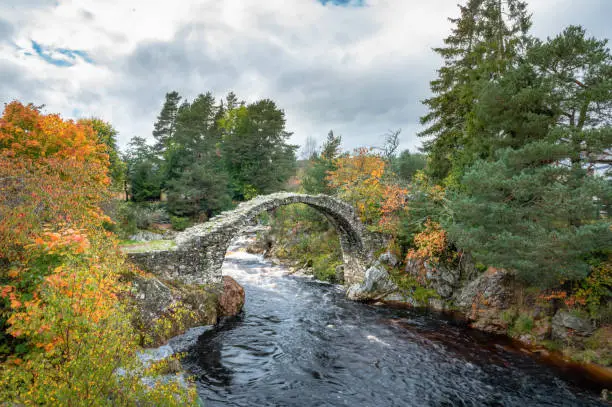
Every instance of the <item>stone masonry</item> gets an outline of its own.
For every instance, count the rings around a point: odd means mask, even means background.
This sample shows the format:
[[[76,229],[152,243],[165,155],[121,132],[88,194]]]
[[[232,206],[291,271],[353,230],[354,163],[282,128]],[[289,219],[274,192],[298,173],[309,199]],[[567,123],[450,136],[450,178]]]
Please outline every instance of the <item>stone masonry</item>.
[[[344,272],[346,284],[362,282],[366,267],[371,260],[374,240],[365,229],[352,206],[336,198],[321,194],[316,196],[303,194],[281,192],[257,197],[249,201],[241,203],[236,209],[224,212],[204,223],[193,226],[178,234],[175,239],[176,244],[169,249],[135,253],[128,253],[129,258],[136,264],[164,279],[181,281],[187,284],[221,284],[222,280],[221,268],[228,247],[232,239],[240,233],[242,229],[251,224],[260,213],[285,205],[299,203],[309,205],[325,215],[337,231],[340,239],[344,263]]]

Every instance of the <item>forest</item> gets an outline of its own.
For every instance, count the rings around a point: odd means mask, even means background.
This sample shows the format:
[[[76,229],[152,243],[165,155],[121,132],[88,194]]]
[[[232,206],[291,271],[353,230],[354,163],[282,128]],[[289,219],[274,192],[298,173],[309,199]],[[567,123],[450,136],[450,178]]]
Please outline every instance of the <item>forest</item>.
[[[534,327],[533,306],[565,310],[590,321],[597,329],[588,343],[542,339],[541,344],[579,361],[611,366],[612,298],[612,57],[606,39],[593,38],[580,26],[570,26],[554,37],[540,40],[531,34],[531,18],[525,1],[468,0],[462,5],[448,37],[435,50],[442,62],[430,84],[431,96],[423,102],[428,112],[421,118],[420,151],[399,150],[401,131],[387,132],[384,146],[364,146],[345,152],[341,145],[352,137],[332,131],[319,144],[311,134],[298,160],[300,146],[292,145],[284,110],[271,99],[243,102],[233,92],[220,98],[205,90],[190,101],[175,91],[167,92],[151,134],[133,137],[123,152],[117,145],[118,132],[111,124],[97,118],[70,120],[44,112],[40,106],[14,101],[5,105],[0,121],[0,403],[27,405],[183,405],[195,402],[195,394],[172,382],[146,386],[141,377],[155,375],[157,368],[142,368],[136,355],[141,346],[125,298],[130,289],[125,276],[135,272],[119,248],[141,230],[163,234],[165,224],[177,231],[202,222],[253,197],[283,190],[333,195],[353,205],[369,231],[386,236],[389,251],[401,261],[389,272],[399,286],[425,306],[436,294],[424,276],[407,275],[405,268],[415,260],[432,265],[454,265],[468,255],[480,274],[500,269],[515,273],[524,302],[505,316],[511,337],[530,333]],[[318,279],[341,284],[338,269],[342,262],[337,233],[324,217],[304,205],[281,207],[259,221],[268,226],[273,255],[304,267]]]

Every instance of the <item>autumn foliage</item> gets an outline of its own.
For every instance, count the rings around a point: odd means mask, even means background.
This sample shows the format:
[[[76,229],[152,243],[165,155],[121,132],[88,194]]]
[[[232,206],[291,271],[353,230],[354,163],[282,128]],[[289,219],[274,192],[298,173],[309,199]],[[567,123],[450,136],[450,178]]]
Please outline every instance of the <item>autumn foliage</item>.
[[[182,394],[175,385],[158,386],[150,389],[143,385],[138,375],[133,373],[117,374],[118,367],[130,372],[137,372],[136,341],[127,313],[117,298],[126,287],[119,283],[119,275],[125,267],[113,236],[102,227],[109,220],[98,207],[108,194],[109,176],[109,158],[91,126],[64,120],[59,115],[44,115],[34,106],[13,102],[7,105],[0,122],[0,404],[5,401],[26,405],[133,405],[138,401],[155,400],[154,404],[169,405],[191,401],[190,396]]]
[[[404,206],[407,190],[398,186],[388,177],[388,165],[381,155],[373,154],[371,149],[360,148],[355,150],[353,154],[341,156],[335,160],[336,169],[327,173],[327,180],[330,187],[336,189],[340,197],[355,206],[362,221],[378,230],[389,232],[395,231],[397,227],[397,212]]]

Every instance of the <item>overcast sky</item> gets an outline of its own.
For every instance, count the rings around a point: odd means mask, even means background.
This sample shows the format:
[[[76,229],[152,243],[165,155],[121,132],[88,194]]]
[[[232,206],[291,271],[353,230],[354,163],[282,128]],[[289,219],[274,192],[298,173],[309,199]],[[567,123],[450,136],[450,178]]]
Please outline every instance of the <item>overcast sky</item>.
[[[99,117],[112,123],[120,133],[119,142],[122,147],[134,135],[151,138],[152,127],[167,91],[176,90],[188,100],[208,90],[221,97],[231,90],[247,102],[270,97],[286,112],[288,130],[294,132],[293,142],[301,145],[308,135],[322,140],[330,129],[343,136],[343,148],[348,149],[363,145],[381,145],[386,130],[402,128],[401,147],[413,149],[420,146],[418,117],[425,111],[420,101],[429,95],[428,81],[433,78],[440,61],[430,48],[440,45],[451,29],[446,17],[458,15],[457,0],[210,0],[0,0],[0,103],[16,100],[46,105],[45,112],[60,113],[66,118]],[[582,24],[594,37],[610,39],[612,32],[612,0],[531,0],[530,5],[534,24],[532,33],[540,37],[554,36],[569,24]]]

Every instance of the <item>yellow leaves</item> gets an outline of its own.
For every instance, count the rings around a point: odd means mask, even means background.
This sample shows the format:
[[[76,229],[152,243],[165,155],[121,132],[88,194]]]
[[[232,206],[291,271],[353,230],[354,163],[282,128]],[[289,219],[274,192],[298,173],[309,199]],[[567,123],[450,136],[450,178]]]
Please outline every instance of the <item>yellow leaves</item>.
[[[352,155],[338,158],[335,162],[336,166],[336,170],[328,172],[327,179],[331,188],[338,188],[340,197],[354,205],[358,210],[360,218],[367,223],[376,223],[379,219],[381,215],[380,208],[380,199],[383,193],[384,188],[382,180],[385,170],[385,163],[383,159],[377,155],[371,154],[369,149],[362,148],[354,151]]]

